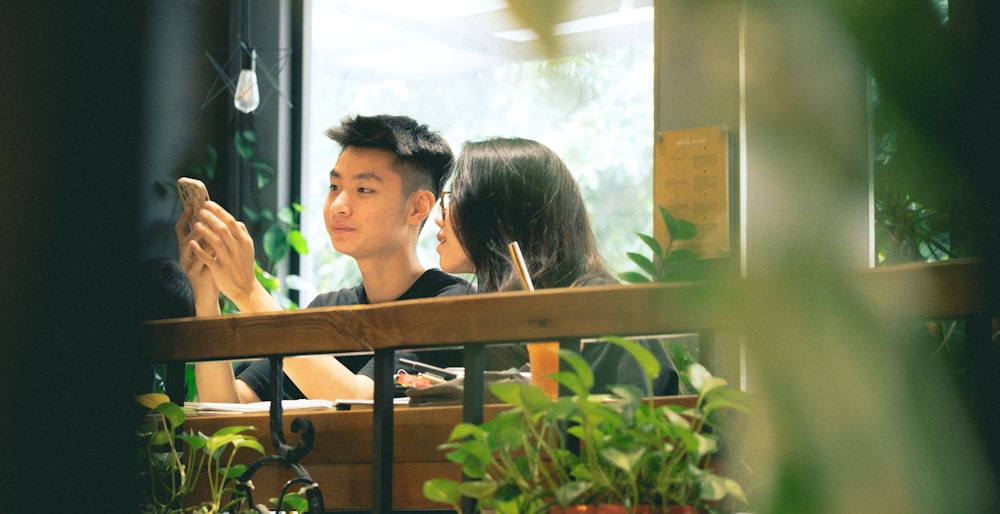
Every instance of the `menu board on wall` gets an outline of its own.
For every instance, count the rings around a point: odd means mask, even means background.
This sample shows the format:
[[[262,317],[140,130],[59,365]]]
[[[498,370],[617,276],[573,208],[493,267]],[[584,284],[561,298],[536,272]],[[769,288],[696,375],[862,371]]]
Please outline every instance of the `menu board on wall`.
[[[730,208],[728,130],[721,126],[697,128],[659,132],[655,146],[654,167],[654,205],[665,207],[674,218],[688,220],[697,226],[697,237],[689,241],[676,241],[673,248],[686,248],[696,252],[702,258],[727,257],[730,253]],[[668,234],[657,209],[654,209],[654,235],[665,249],[668,241]]]

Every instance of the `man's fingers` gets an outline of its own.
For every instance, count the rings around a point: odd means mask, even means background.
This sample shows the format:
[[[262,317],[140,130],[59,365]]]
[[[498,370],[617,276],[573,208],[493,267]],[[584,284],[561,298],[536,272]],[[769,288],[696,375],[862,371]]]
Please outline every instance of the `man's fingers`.
[[[195,261],[192,265],[193,269],[199,266],[205,266],[211,270],[218,265],[217,253],[210,248],[205,248],[196,241],[192,241],[189,247],[196,257]]]
[[[175,230],[178,240],[183,240],[188,237],[190,232],[189,228],[189,224],[192,214],[192,207],[188,207],[183,209],[179,218],[175,226]]]

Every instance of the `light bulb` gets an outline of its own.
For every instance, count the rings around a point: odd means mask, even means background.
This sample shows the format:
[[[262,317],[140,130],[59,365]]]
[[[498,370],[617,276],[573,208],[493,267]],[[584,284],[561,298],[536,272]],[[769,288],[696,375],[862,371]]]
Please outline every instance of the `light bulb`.
[[[249,69],[244,68],[240,72],[236,87],[234,98],[234,105],[236,109],[244,113],[249,113],[255,110],[259,105],[260,101],[260,97],[257,77],[255,69],[257,56],[255,50],[251,50],[251,57]]]

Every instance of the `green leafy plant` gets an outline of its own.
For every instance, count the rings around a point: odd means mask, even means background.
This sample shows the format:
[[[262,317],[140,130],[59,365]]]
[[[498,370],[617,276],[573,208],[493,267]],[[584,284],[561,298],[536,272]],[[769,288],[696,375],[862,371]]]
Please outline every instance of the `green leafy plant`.
[[[700,258],[697,253],[689,249],[683,248],[674,248],[675,242],[693,240],[697,235],[697,227],[690,221],[674,218],[664,207],[658,206],[658,212],[665,225],[669,237],[665,248],[655,237],[637,232],[637,235],[652,252],[651,258],[636,252],[628,252],[627,257],[640,268],[642,272],[634,271],[621,273],[620,278],[628,283],[641,283],[691,280],[695,277],[690,267],[684,265],[696,261]]]
[[[251,200],[241,205],[242,212],[251,229],[251,233],[260,235],[258,243],[264,255],[256,259],[255,270],[258,280],[283,308],[296,308],[297,306],[282,289],[282,284],[278,277],[278,268],[293,250],[301,256],[309,253],[308,242],[300,230],[300,216],[305,207],[295,202],[276,211],[260,207],[262,203],[256,195],[273,181],[277,172],[270,163],[256,156],[257,133],[251,130],[239,130],[234,133],[234,144],[243,169],[254,177],[255,188]],[[227,300],[223,312],[236,312],[235,307]]]
[[[302,205],[294,202],[275,211],[264,206],[258,194],[273,181],[277,174],[275,168],[266,160],[259,157],[256,152],[258,136],[254,130],[238,130],[234,133],[233,142],[241,172],[252,177],[254,185],[251,195],[239,208],[255,239],[255,243],[264,254],[255,260],[255,272],[258,280],[283,308],[289,309],[298,307],[291,299],[278,276],[278,271],[281,264],[293,251],[300,255],[309,254],[308,242],[300,230],[300,216],[304,209]],[[216,168],[219,161],[219,153],[213,145],[208,144],[204,158],[188,167],[186,171],[189,176],[211,182],[216,177]],[[226,298],[222,306],[223,313],[234,313],[239,310]],[[174,184],[161,184],[161,187],[175,188]]]
[[[179,431],[187,417],[181,407],[169,401],[166,395],[154,393],[137,396],[138,403],[150,409],[148,420],[140,425],[136,432],[141,442],[140,455],[140,477],[145,484],[139,511],[144,514],[179,514],[186,513],[211,514],[228,511],[233,513],[243,499],[230,484],[247,469],[245,465],[235,463],[237,451],[247,449],[264,455],[264,448],[256,438],[243,433],[254,428],[250,426],[233,426],[220,429],[210,436],[199,433],[186,433]],[[209,499],[192,505],[188,503],[190,493],[195,490],[202,478],[208,483]],[[223,500],[228,493],[230,501]]]
[[[254,229],[254,233],[262,234],[261,241],[265,259],[259,261],[260,267],[267,273],[272,274],[276,273],[277,265],[293,250],[300,254],[308,254],[308,243],[299,229],[299,217],[303,209],[302,205],[294,203],[275,212],[269,209],[257,207],[262,203],[254,196],[252,205],[248,203],[242,206],[243,213]],[[243,165],[254,176],[256,186],[255,191],[259,192],[273,181],[277,171],[266,161],[255,156],[255,148],[257,141],[256,132],[249,130],[235,132],[234,140],[235,147]]]
[[[460,465],[468,480],[462,482],[441,478],[426,481],[423,488],[425,498],[450,505],[459,513],[462,495],[476,499],[478,510],[493,509],[499,513],[545,512],[551,506],[619,504],[633,512],[641,505],[680,505],[699,506],[728,497],[746,503],[745,493],[739,483],[713,471],[712,460],[719,450],[719,438],[724,426],[722,412],[745,411],[740,392],[727,388],[725,380],[711,376],[702,366],[693,363],[686,372],[697,390],[697,402],[691,409],[678,405],[656,406],[652,398],[644,399],[641,390],[632,386],[613,386],[609,395],[591,395],[595,376],[585,360],[576,352],[561,350],[559,354],[571,369],[551,375],[574,395],[551,400],[542,390],[529,384],[495,384],[490,388],[497,397],[513,406],[483,424],[458,424],[441,450],[448,450],[447,459]],[[610,337],[604,339],[623,347],[639,361],[649,378],[658,375],[660,363],[648,350],[626,339]],[[572,450],[572,440],[578,441],[579,451]]]
[[[300,495],[299,493],[290,493],[283,496],[279,505],[278,498],[270,498],[269,500],[272,504],[276,505],[279,512],[300,512],[304,513],[308,512],[309,508],[308,500]]]

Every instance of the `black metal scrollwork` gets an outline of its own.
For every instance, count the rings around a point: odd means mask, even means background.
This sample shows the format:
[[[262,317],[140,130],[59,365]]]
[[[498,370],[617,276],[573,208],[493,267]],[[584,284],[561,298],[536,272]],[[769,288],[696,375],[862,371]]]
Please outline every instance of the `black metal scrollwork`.
[[[263,456],[254,461],[236,481],[236,491],[245,494],[249,505],[254,506],[252,478],[256,471],[267,464],[276,462],[293,470],[297,476],[284,484],[278,497],[283,498],[291,486],[300,484],[305,492],[310,514],[325,514],[322,494],[317,483],[313,480],[300,461],[312,450],[315,434],[312,422],[305,418],[294,418],[291,425],[292,432],[301,434],[298,443],[294,446],[287,444],[284,435],[282,402],[283,394],[283,357],[270,357],[270,376],[272,387],[272,394],[269,417],[272,444],[276,450],[276,454]],[[275,510],[280,512],[283,506],[279,504]]]

